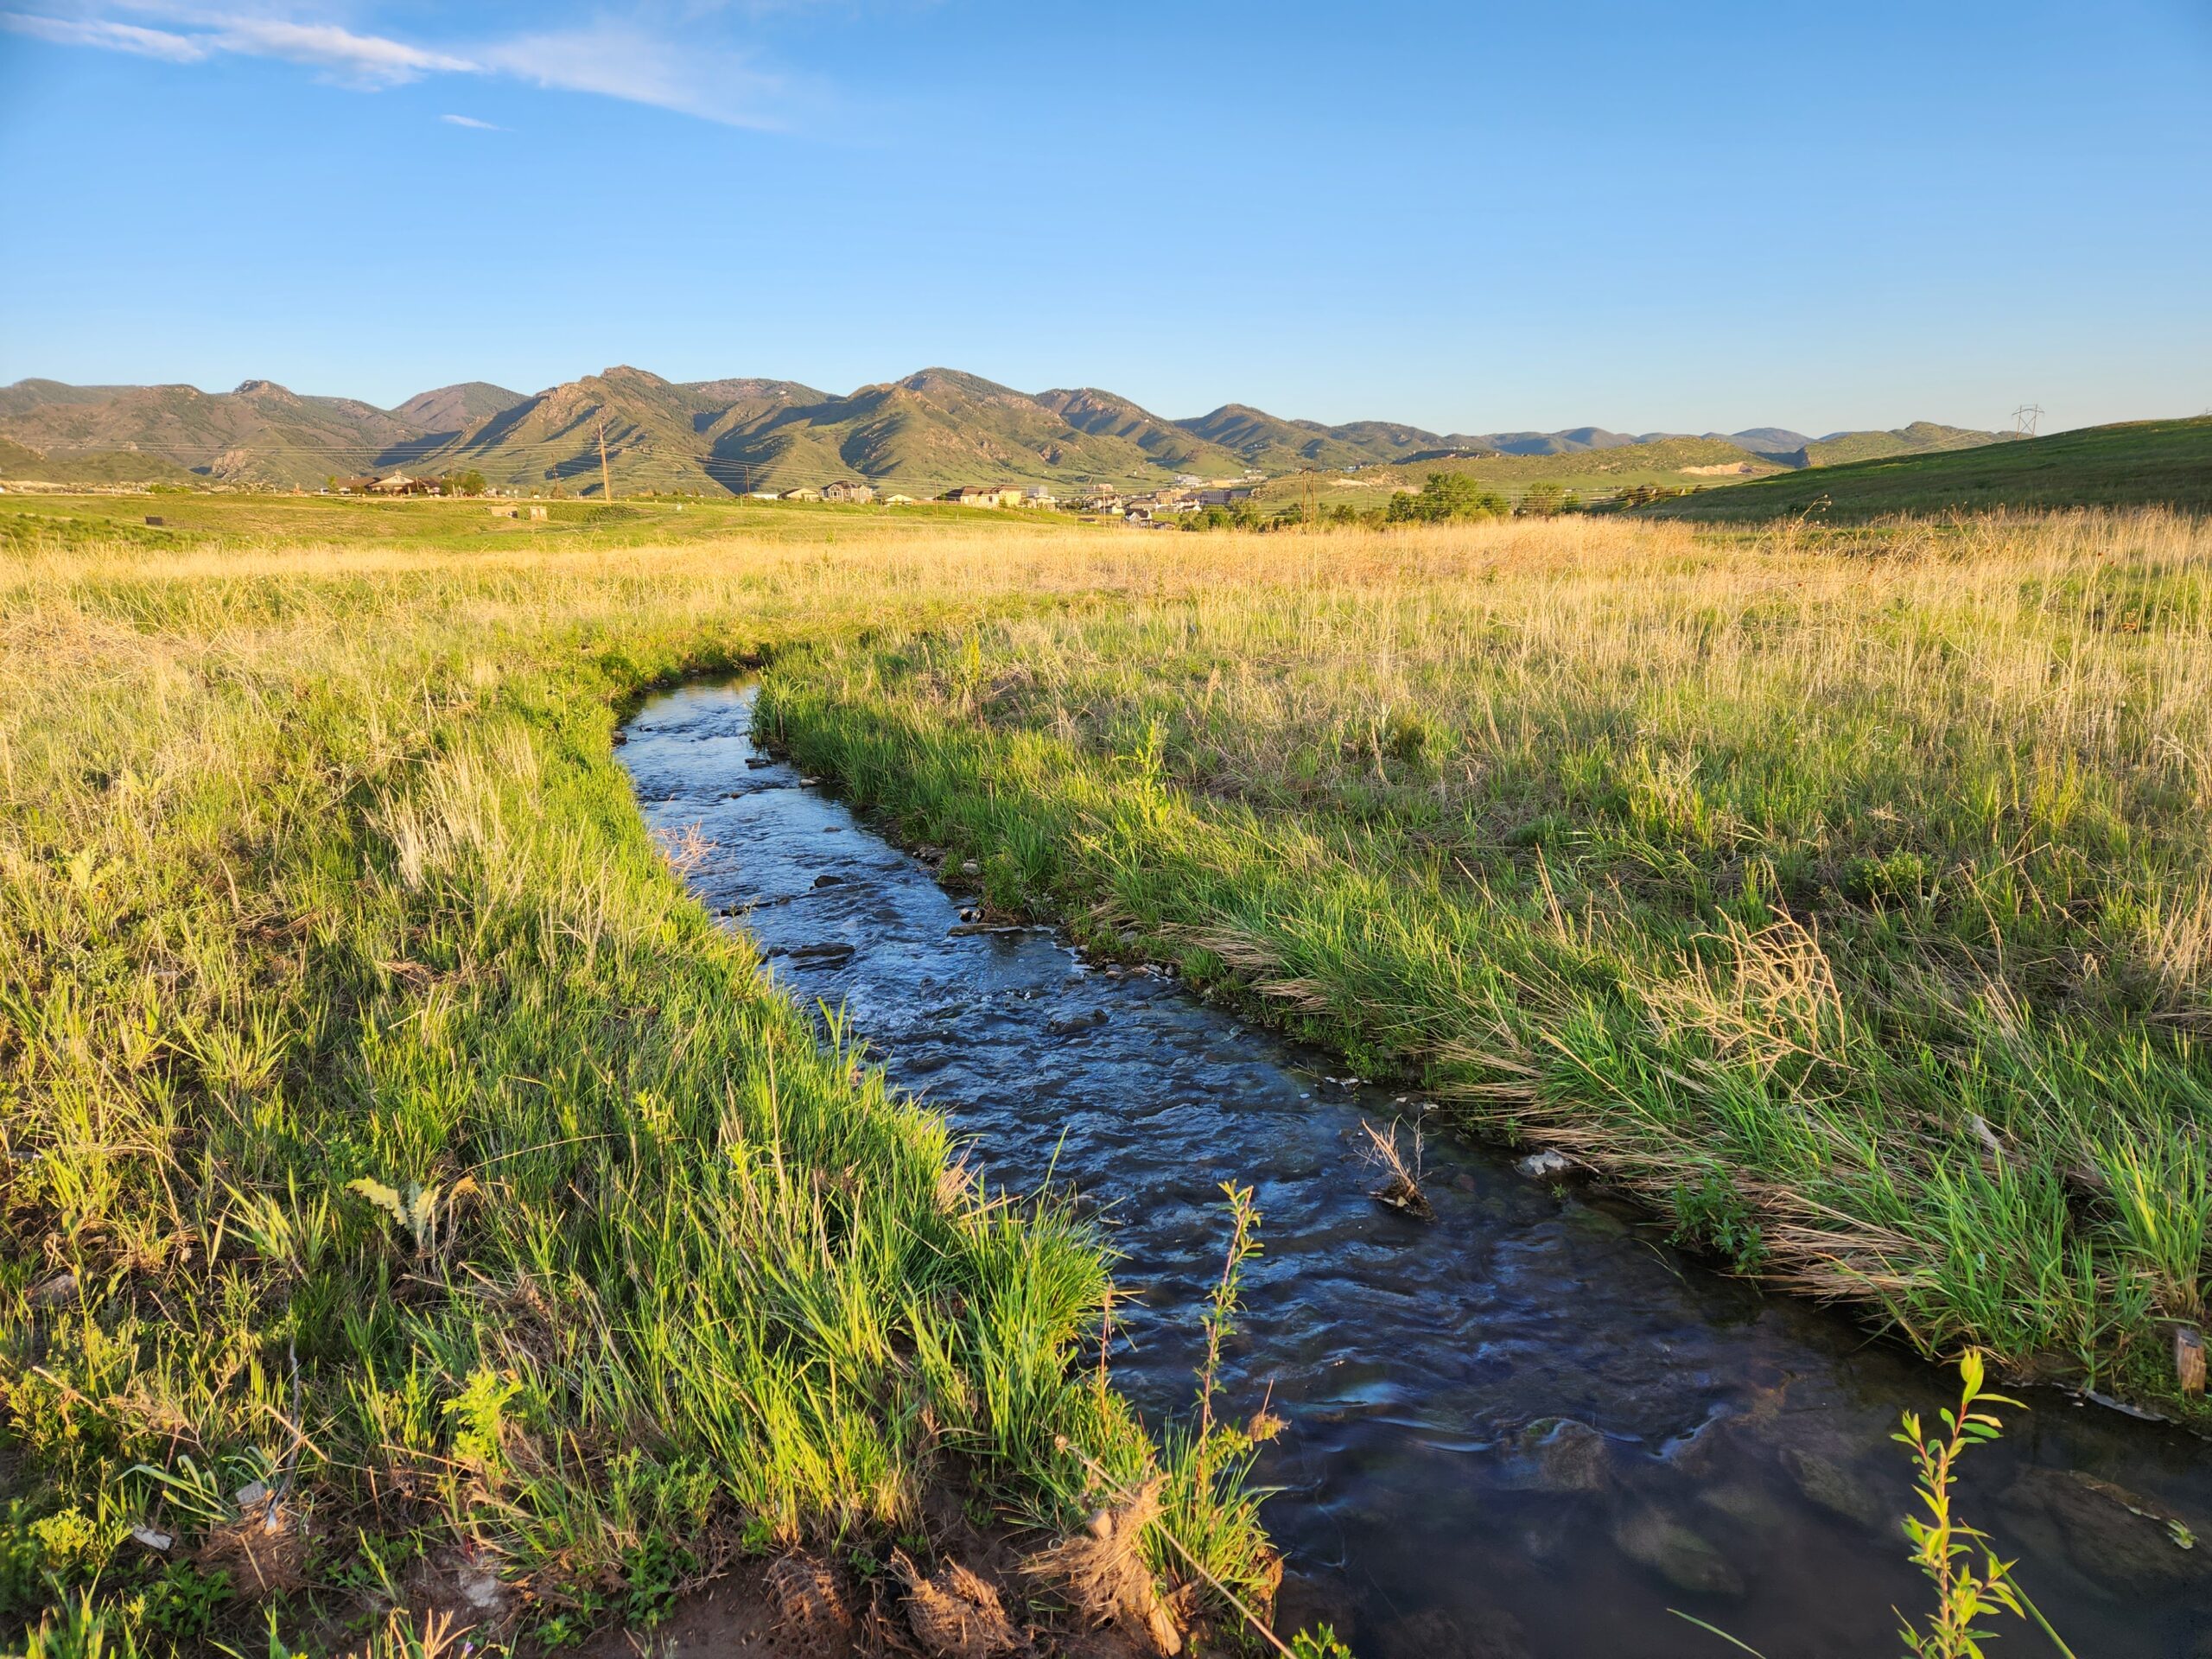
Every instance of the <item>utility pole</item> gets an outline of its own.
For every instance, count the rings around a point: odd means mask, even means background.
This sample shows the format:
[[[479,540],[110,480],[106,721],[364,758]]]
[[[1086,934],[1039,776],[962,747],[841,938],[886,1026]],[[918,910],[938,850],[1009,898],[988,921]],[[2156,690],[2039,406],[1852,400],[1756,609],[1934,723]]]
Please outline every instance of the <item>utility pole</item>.
[[[601,415],[597,423],[598,446],[602,478],[603,499],[611,502],[613,497],[604,435],[604,420]]]

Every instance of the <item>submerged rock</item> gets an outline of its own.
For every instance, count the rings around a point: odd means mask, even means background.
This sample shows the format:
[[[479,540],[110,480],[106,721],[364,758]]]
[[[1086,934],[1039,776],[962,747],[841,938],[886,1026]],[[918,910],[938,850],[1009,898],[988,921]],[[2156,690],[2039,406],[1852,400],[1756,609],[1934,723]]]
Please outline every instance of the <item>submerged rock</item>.
[[[1889,1513],[1889,1508],[1862,1478],[1829,1459],[1792,1446],[1783,1448],[1779,1460],[1802,1493],[1817,1506],[1872,1529],[1896,1529],[1899,1522]]]
[[[2085,1575],[2112,1588],[2155,1589],[2199,1579],[2212,1572],[2212,1554],[2197,1543],[2195,1534],[2183,1517],[2161,1503],[2079,1471],[2031,1467],[2023,1470],[2004,1497],[2007,1506],[2041,1516],[2054,1527],[2070,1560]]]
[[[1546,1180],[1562,1179],[1573,1173],[1577,1167],[1573,1160],[1555,1150],[1548,1149],[1522,1158],[1516,1164],[1517,1172],[1527,1178]]]
[[[1630,1559],[1662,1575],[1677,1588],[1695,1593],[1736,1597],[1745,1593],[1745,1585],[1736,1567],[1719,1548],[1695,1532],[1656,1509],[1645,1507],[1631,1512],[1614,1529],[1613,1541]]]
[[[1459,1618],[1432,1607],[1398,1619],[1383,1627],[1376,1638],[1375,1648],[1382,1659],[1527,1659],[1532,1652],[1520,1622],[1503,1610],[1491,1610]]]
[[[1573,1419],[1541,1419],[1523,1429],[1519,1438],[1520,1448],[1535,1463],[1535,1484],[1541,1490],[1559,1492],[1584,1492],[1601,1490],[1611,1477],[1610,1451],[1605,1435],[1590,1426]]]

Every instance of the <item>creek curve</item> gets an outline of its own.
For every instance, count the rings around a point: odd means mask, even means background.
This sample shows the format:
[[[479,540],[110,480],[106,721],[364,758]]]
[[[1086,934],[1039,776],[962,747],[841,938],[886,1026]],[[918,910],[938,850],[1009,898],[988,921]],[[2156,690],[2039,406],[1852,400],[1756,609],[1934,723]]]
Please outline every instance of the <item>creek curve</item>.
[[[749,684],[699,682],[652,698],[626,724],[620,753],[648,826],[709,843],[684,879],[704,906],[752,936],[791,995],[843,1015],[893,1082],[946,1113],[994,1185],[1029,1192],[1048,1179],[1080,1192],[1119,1257],[1116,1382],[1151,1421],[1190,1408],[1201,1307],[1220,1265],[1223,1180],[1251,1185],[1264,1222],[1224,1382],[1236,1409],[1269,1405],[1290,1427],[1262,1455],[1263,1519],[1287,1560],[1281,1623],[1326,1619],[1371,1659],[1569,1659],[1593,1654],[1702,1659],[1737,1650],[1673,1613],[1704,1618],[1775,1659],[1867,1659],[1896,1652],[1896,1614],[1928,1600],[1897,1527],[1912,1498],[1903,1450],[1889,1440],[1902,1408],[1931,1416],[1951,1399],[1952,1378],[1835,1313],[1763,1292],[1681,1255],[1633,1205],[1524,1178],[1510,1156],[1441,1133],[1425,1139],[1432,1220],[1406,1218],[1376,1203],[1360,1122],[1420,1122],[1421,1101],[1341,1077],[1341,1068],[1199,1001],[1166,975],[1091,965],[1046,929],[976,932],[926,868],[753,741]],[[2212,1446],[2041,1390],[1963,1467],[1960,1500],[2079,1655],[2212,1659]],[[2034,1654],[2041,1639],[2020,1629],[2006,1650]]]

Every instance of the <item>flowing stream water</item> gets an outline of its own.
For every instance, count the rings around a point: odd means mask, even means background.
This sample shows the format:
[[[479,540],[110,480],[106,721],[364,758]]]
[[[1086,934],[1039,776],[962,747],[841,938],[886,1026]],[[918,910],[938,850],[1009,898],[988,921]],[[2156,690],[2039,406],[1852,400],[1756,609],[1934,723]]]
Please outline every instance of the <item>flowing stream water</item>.
[[[1928,1601],[1897,1524],[1912,1501],[1904,1448],[1890,1440],[1900,1408],[1939,1411],[1956,1380],[1832,1313],[1762,1292],[1681,1255],[1632,1205],[1524,1178],[1510,1156],[1434,1134],[1426,1144],[1433,1221],[1410,1220],[1376,1204],[1360,1123],[1420,1116],[1420,1100],[1332,1076],[1343,1069],[1202,1002],[1166,976],[1090,965],[1048,931],[961,931],[958,904],[925,868],[751,741],[752,689],[704,683],[655,698],[629,722],[622,753],[647,823],[712,843],[686,880],[703,903],[756,938],[790,995],[837,1008],[896,1083],[948,1113],[996,1185],[1073,1185],[1100,1209],[1125,1302],[1115,1379],[1151,1421],[1190,1408],[1200,1309],[1221,1262],[1224,1179],[1250,1184],[1263,1217],[1264,1254],[1252,1264],[1226,1387],[1239,1414],[1268,1402],[1290,1427],[1262,1455],[1266,1524],[1287,1558],[1281,1623],[1329,1618],[1363,1657],[1719,1659],[1738,1650],[1669,1611],[1710,1621],[1773,1659],[1895,1655],[1897,1615]],[[1962,1467],[1962,1511],[1989,1530],[2080,1659],[2212,1659],[2212,1445],[2044,1389]],[[2024,1627],[2005,1637],[2007,1654],[2050,1650]]]

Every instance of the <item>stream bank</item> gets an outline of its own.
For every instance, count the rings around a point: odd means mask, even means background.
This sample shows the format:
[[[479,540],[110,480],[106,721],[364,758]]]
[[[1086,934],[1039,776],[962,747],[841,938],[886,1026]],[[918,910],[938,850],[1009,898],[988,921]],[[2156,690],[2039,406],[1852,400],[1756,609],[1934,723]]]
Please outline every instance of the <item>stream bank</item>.
[[[1669,1611],[1692,1612],[1778,1659],[1891,1653],[1897,1617],[1926,1599],[1896,1525],[1912,1499],[1902,1450],[1888,1440],[1902,1408],[1931,1415],[1951,1399],[1953,1380],[1833,1313],[1770,1295],[1680,1256],[1633,1206],[1523,1177],[1510,1157],[1436,1135],[1426,1143],[1430,1222],[1378,1206],[1361,1123],[1420,1119],[1421,1102],[1341,1077],[1329,1062],[1195,1000],[1166,975],[1090,966],[1046,930],[976,931],[925,868],[751,742],[751,689],[700,683],[652,700],[631,721],[622,753],[649,825],[709,843],[685,878],[701,901],[753,936],[792,995],[836,1009],[897,1083],[947,1112],[995,1185],[1025,1192],[1052,1181],[1084,1194],[1122,1260],[1116,1382],[1153,1421],[1189,1407],[1201,1306],[1220,1263],[1223,1180],[1251,1185],[1265,1222],[1226,1382],[1240,1409],[1267,1404],[1291,1425],[1262,1456],[1270,1531],[1288,1558],[1281,1624],[1329,1618],[1363,1656],[1705,1656],[1730,1650]],[[2212,1655],[2212,1544],[2184,1549],[2178,1539],[2212,1528],[2212,1450],[2189,1435],[2041,1394],[1965,1466],[1961,1500],[2080,1655]]]

